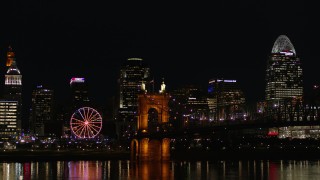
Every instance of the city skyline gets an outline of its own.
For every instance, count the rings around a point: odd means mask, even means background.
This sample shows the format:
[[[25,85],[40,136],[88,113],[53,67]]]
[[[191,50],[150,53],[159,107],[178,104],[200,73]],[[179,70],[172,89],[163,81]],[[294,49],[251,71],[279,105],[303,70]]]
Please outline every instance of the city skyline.
[[[278,36],[282,34],[287,35],[294,45],[301,61],[304,72],[304,87],[306,91],[320,81],[312,75],[317,69],[317,51],[316,41],[320,37],[316,33],[318,29],[314,23],[316,16],[307,4],[279,3],[278,6],[283,8],[275,8],[272,4],[247,2],[240,4],[235,4],[224,2],[216,4],[212,9],[197,6],[193,9],[204,10],[199,13],[190,13],[191,4],[184,9],[164,6],[152,6],[148,9],[136,5],[131,7],[111,4],[95,4],[91,5],[66,3],[63,7],[57,3],[35,2],[30,4],[14,2],[8,4],[5,15],[1,17],[2,23],[7,24],[7,28],[1,29],[0,46],[1,73],[5,73],[5,56],[10,44],[16,54],[18,67],[23,75],[24,91],[26,95],[25,101],[31,102],[31,91],[39,84],[47,85],[56,92],[58,100],[63,100],[69,89],[68,83],[72,77],[85,77],[88,81],[91,94],[102,104],[106,104],[107,99],[116,95],[116,90],[120,67],[128,58],[133,57],[143,58],[150,68],[152,75],[157,83],[156,89],[160,88],[161,79],[164,78],[169,91],[182,85],[193,84],[207,85],[209,79],[216,78],[237,79],[248,101],[253,102],[264,99],[266,63],[274,42]],[[290,19],[284,16],[290,14]]]
[[[318,75],[320,30],[318,23],[319,16],[317,6],[305,1],[296,2],[247,0],[234,2],[222,0],[208,3],[184,2],[175,3],[125,2],[119,3],[87,1],[47,1],[43,0],[23,1],[0,1],[0,136],[0,177],[14,179],[160,179],[257,179],[279,179],[297,177],[308,179],[318,178],[320,161],[320,79]]]

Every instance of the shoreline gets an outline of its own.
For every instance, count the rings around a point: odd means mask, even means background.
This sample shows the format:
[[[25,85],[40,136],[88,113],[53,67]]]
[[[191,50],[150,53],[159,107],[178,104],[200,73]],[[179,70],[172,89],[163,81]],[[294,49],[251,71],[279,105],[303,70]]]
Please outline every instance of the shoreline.
[[[173,152],[172,151],[170,161],[192,161],[215,160],[309,160],[313,160],[320,159],[320,150],[300,150],[296,151],[288,150],[258,150],[236,151],[199,151],[193,150],[195,151]],[[0,152],[0,161],[16,161],[14,162],[23,161],[67,161],[90,160],[130,160],[130,152],[126,151],[119,152],[97,151],[80,151],[76,150],[58,151],[49,150],[45,151],[36,151],[17,150],[13,151],[4,151]]]
[[[129,160],[130,158],[130,152],[119,152],[97,151],[86,151],[76,150],[58,151],[54,150],[36,151],[19,150],[17,151],[4,151],[0,152],[0,161],[53,161],[51,160],[59,161],[63,161],[68,160],[72,161],[83,160]]]
[[[320,150],[300,150],[296,151],[290,150],[248,150],[246,151],[192,151],[188,151],[176,153],[172,153],[172,159],[181,161],[186,160],[190,161],[213,160],[315,160],[320,159]]]

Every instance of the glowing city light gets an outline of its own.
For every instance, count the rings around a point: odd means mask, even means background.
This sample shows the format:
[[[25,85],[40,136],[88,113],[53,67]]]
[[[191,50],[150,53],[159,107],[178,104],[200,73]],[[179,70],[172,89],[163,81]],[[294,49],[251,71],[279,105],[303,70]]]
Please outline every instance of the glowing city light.
[[[81,82],[79,83],[85,82],[85,78],[83,78],[73,77],[72,79],[71,77],[70,84],[74,83],[78,83]]]
[[[90,107],[82,107],[75,111],[72,116],[70,122],[71,132],[72,130],[73,134],[79,138],[93,138],[99,134],[102,128],[102,118],[100,114],[94,109]]]

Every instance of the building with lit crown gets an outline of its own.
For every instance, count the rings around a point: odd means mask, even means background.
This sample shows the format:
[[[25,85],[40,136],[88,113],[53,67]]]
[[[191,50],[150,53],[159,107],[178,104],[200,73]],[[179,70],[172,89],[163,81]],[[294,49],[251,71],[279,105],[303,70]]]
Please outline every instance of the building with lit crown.
[[[88,106],[90,101],[88,89],[88,85],[84,77],[74,77],[70,79],[71,97],[72,109],[75,110],[84,106]]]
[[[5,80],[4,95],[4,99],[8,101],[16,101],[18,102],[17,107],[17,132],[21,132],[21,121],[22,101],[22,76],[20,70],[18,69],[16,61],[12,48],[9,48],[10,62],[11,63],[5,75]]]
[[[267,62],[266,77],[265,101],[264,105],[260,102],[260,108],[258,109],[258,113],[264,113],[265,110],[268,113],[276,113],[281,115],[276,117],[281,121],[301,121],[303,117],[301,110],[303,98],[303,73],[300,60],[293,45],[287,36],[281,34],[276,40],[273,46],[270,57]],[[269,133],[276,135],[281,138],[285,138],[289,137],[294,138],[305,138],[309,136],[309,132],[313,131],[315,127],[297,126],[289,126],[291,127],[273,128],[269,129]],[[262,107],[261,105],[266,106],[267,107]]]
[[[293,45],[287,36],[283,35],[280,35],[275,42],[269,59],[267,64],[266,77],[266,91],[265,89],[266,97],[266,101],[274,103],[277,103],[282,100],[289,98],[302,97],[303,93],[303,84],[301,63],[299,58],[297,55]]]
[[[6,67],[10,67],[15,58],[15,53],[14,53],[12,48],[10,45],[7,52],[7,54]]]

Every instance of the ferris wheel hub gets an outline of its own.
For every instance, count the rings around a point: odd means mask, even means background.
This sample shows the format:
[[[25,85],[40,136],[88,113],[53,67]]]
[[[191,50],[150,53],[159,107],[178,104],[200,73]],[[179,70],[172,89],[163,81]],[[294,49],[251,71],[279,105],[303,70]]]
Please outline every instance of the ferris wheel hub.
[[[94,109],[90,107],[82,107],[75,111],[71,117],[70,122],[70,127],[72,132],[76,137],[81,138],[93,138],[99,134],[101,130],[102,126],[102,118],[100,114]]]

